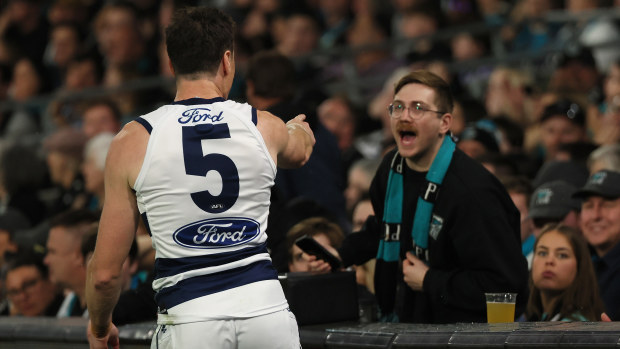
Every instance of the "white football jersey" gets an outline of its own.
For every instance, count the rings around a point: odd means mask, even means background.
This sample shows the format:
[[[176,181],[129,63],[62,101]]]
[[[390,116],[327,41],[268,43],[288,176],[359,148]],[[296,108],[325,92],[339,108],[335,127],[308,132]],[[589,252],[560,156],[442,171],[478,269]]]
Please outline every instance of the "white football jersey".
[[[266,247],[266,233],[271,190],[276,173],[276,166],[256,125],[257,111],[248,104],[242,104],[220,98],[210,99],[193,98],[162,107],[137,119],[150,133],[148,144],[143,164],[134,186],[139,210],[150,234],[156,251],[155,273],[153,285],[161,312],[178,315],[167,322],[176,323],[205,319],[256,316],[286,308],[287,304]],[[239,298],[251,298],[253,303],[239,302]],[[180,313],[170,309],[184,309]]]

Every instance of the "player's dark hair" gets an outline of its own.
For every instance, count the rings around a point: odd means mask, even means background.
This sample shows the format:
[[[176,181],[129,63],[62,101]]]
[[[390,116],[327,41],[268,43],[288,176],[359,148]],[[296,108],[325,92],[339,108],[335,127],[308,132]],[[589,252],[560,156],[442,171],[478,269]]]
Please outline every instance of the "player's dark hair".
[[[217,9],[208,7],[186,7],[175,11],[170,24],[165,31],[166,37],[167,52],[175,72],[177,76],[181,75],[191,80],[199,77],[193,75],[206,73],[213,74],[217,71],[223,55],[228,50],[233,51],[235,25],[231,17]]]

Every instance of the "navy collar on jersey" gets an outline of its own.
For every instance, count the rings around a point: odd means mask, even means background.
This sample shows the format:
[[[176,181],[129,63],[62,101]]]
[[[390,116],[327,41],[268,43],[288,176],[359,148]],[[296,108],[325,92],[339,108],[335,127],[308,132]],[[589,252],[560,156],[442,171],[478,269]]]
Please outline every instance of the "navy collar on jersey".
[[[225,99],[221,97],[217,97],[209,99],[195,97],[187,99],[183,100],[175,101],[171,104],[176,105],[187,105],[185,106],[193,105],[210,104],[218,102],[222,102],[226,101]]]

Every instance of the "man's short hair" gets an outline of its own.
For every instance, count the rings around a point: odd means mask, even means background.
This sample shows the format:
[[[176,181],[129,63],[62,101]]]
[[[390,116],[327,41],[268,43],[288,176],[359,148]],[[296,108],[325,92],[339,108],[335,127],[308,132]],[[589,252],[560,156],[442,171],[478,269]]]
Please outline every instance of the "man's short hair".
[[[406,75],[397,82],[394,89],[394,94],[397,94],[405,85],[417,83],[427,86],[433,89],[436,95],[436,102],[439,111],[449,113],[453,112],[454,100],[449,84],[439,76],[427,70],[417,70]]]
[[[247,80],[252,82],[254,86],[254,93],[258,96],[266,98],[293,98],[295,91],[295,78],[296,72],[293,64],[290,59],[276,51],[261,51],[254,55],[249,62],[246,77]]]
[[[100,216],[99,212],[95,212],[85,209],[71,209],[54,216],[50,221],[50,228],[61,227],[65,228],[70,231],[74,231],[82,236],[89,232],[94,223],[98,222]]]
[[[170,25],[165,29],[167,52],[176,75],[185,75],[195,79],[199,77],[190,75],[207,73],[212,74],[216,72],[224,54],[228,50],[233,51],[235,24],[231,17],[216,8],[204,7],[186,7],[178,10],[173,14]]]

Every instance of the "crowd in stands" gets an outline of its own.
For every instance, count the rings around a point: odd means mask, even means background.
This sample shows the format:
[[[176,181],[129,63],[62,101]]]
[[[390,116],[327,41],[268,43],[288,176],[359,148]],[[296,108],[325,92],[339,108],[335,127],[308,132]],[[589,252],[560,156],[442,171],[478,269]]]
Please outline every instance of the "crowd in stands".
[[[307,234],[336,249],[345,236],[361,230],[372,209],[367,192],[383,154],[394,148],[388,110],[396,80],[413,70],[428,69],[449,82],[456,98],[452,134],[460,150],[479,161],[502,181],[521,214],[521,239],[532,272],[529,303],[522,320],[599,320],[603,310],[613,320],[620,320],[620,23],[620,0],[190,0],[98,1],[76,0],[10,0],[0,3],[0,267],[2,271],[2,314],[26,316],[88,316],[83,293],[85,267],[94,245],[97,223],[104,198],[103,177],[107,148],[123,125],[144,113],[174,101],[175,90],[162,32],[176,7],[191,5],[218,6],[233,17],[237,26],[235,47],[236,77],[229,97],[271,112],[286,121],[303,112],[316,136],[316,147],[307,165],[298,170],[278,170],[272,197],[268,236],[274,265],[281,273],[307,270],[307,256],[292,244],[296,237]],[[141,226],[126,266],[127,278],[115,315],[115,324],[156,319],[156,312],[150,283],[154,257],[147,231]],[[565,263],[566,283],[559,285],[545,283],[545,263]],[[359,283],[373,293],[373,262],[355,267]]]

